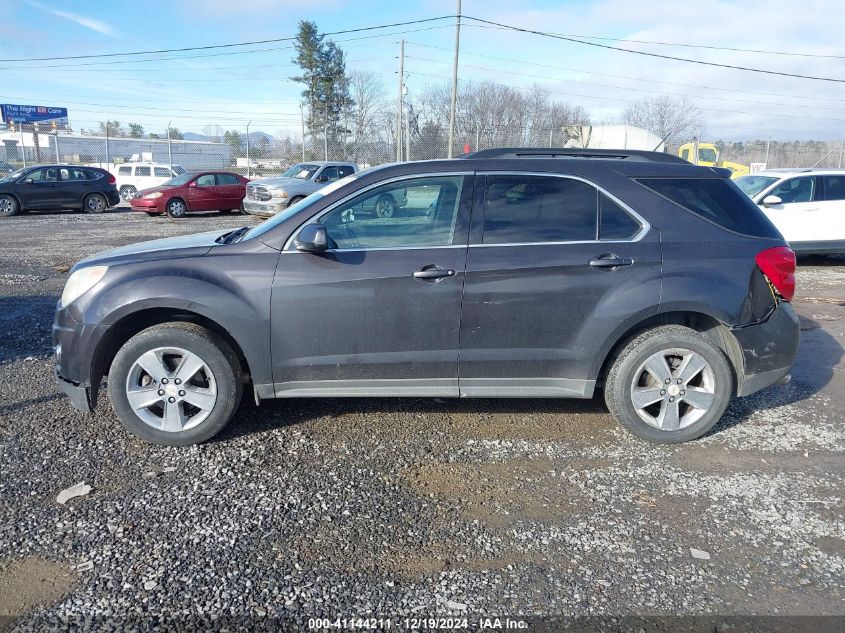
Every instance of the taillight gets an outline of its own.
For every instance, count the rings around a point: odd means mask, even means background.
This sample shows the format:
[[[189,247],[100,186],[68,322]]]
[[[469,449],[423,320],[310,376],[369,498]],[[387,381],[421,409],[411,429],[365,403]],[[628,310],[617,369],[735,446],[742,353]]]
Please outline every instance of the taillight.
[[[781,296],[788,302],[793,298],[795,290],[795,280],[796,260],[795,253],[789,248],[785,246],[780,246],[767,249],[757,254],[755,260],[760,269]]]
[[[109,174],[108,184],[114,184],[116,183],[116,179],[114,175],[113,174]]]

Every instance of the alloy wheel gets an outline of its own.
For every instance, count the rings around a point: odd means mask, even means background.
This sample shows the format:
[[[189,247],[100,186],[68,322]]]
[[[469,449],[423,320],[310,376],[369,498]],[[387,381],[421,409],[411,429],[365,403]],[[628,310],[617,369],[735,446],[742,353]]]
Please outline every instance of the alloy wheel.
[[[649,425],[663,431],[674,431],[686,428],[698,421],[706,414],[715,401],[715,376],[712,368],[702,355],[684,348],[671,348],[656,353],[648,357],[635,372],[630,388],[631,401],[638,416]]]
[[[177,347],[161,347],[146,352],[135,361],[130,369],[125,386],[127,401],[139,419],[153,428],[167,432],[179,432],[188,430],[201,424],[211,413],[218,399],[217,381],[207,363],[193,352]]]

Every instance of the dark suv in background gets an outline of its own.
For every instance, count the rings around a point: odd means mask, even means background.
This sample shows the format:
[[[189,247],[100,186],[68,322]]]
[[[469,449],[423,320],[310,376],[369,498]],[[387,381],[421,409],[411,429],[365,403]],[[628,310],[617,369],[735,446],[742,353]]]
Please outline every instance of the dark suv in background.
[[[788,379],[800,331],[792,306],[795,260],[778,231],[731,181],[727,170],[695,166],[670,155],[631,151],[502,149],[478,152],[462,159],[387,165],[361,172],[325,187],[255,228],[213,232],[119,248],[76,264],[57,308],[54,330],[59,384],[80,411],[94,408],[104,375],[114,411],[129,430],[151,442],[174,445],[204,441],[220,431],[232,419],[246,385],[257,399],[330,396],[557,397],[590,398],[600,388],[615,419],[638,436],[660,443],[699,438],[717,423],[731,399]],[[385,217],[354,212],[401,190],[409,212]]]
[[[18,170],[0,179],[0,216],[13,216],[23,211],[45,209],[81,209],[91,213],[101,213],[111,206],[119,205],[120,197],[115,186],[115,177],[106,170],[98,168],[67,165],[39,165]]]

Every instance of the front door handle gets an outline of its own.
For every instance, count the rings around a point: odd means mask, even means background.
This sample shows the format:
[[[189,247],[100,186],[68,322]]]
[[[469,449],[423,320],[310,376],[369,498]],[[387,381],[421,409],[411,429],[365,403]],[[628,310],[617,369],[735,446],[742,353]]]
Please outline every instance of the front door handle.
[[[598,257],[589,261],[589,266],[596,268],[614,269],[619,267],[632,265],[635,261],[631,258],[619,257],[611,253],[607,253],[601,255]]]
[[[454,269],[444,269],[433,265],[429,265],[413,273],[413,278],[428,281],[435,281],[443,278],[455,276],[456,272]]]

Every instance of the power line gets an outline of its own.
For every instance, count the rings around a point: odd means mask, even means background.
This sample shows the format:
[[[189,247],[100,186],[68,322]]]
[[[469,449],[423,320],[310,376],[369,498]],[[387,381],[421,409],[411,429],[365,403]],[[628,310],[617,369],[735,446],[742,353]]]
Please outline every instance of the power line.
[[[0,62],[51,61],[75,59],[109,58],[142,55],[206,50],[283,42],[297,40],[296,36],[288,36],[288,37],[233,43],[166,49],[84,55],[31,58],[16,58],[0,59]],[[452,18],[456,16],[449,15],[394,23],[349,29],[321,34],[323,36],[329,36],[405,26]]]
[[[675,47],[697,48],[701,49],[776,55],[812,58],[835,59],[845,59],[845,55],[841,55],[768,50],[699,44],[642,40],[625,38],[617,38],[601,36],[551,32],[551,35],[564,37],[635,43],[639,44]],[[476,28],[489,28],[508,29],[511,27],[486,27],[479,25],[467,25]]]
[[[700,110],[732,114],[744,114],[758,116],[767,116],[795,118],[793,114],[784,114],[737,110],[730,110],[696,106]],[[548,93],[561,95],[569,97],[577,97],[634,104],[638,102],[628,99],[581,94],[570,92],[547,90]],[[450,79],[449,77],[411,71],[407,74],[447,80]],[[802,115],[802,119],[818,120],[825,121],[845,121],[845,119],[826,117],[815,117]],[[521,90],[521,87],[498,82],[488,81],[487,83],[507,88]],[[460,79],[461,82],[474,84],[483,83],[474,80]]]
[[[518,32],[527,33],[544,37],[566,41],[611,50],[670,60],[696,64],[772,75],[837,83],[845,83],[845,79],[841,79],[806,75],[740,66],[673,56],[650,52],[642,51],[586,41],[571,37],[519,27],[508,25],[464,15],[465,19],[471,20],[500,27]]]
[[[732,88],[648,79],[641,77],[637,77],[584,70],[579,68],[565,67],[491,55],[483,54],[470,51],[462,51],[462,54],[489,59],[539,67],[585,74],[633,81],[703,89],[734,93],[739,93],[793,99],[802,99],[815,101],[845,101],[845,98],[826,97],[764,92]],[[406,40],[406,44],[427,48],[451,52],[450,48],[437,46]],[[697,99],[703,95],[696,95]]]
[[[496,73],[574,83],[586,86],[592,86],[667,96],[676,96],[689,97],[695,99],[709,99],[713,100],[773,106],[813,108],[824,110],[842,111],[842,107],[829,107],[807,104],[789,104],[714,96],[702,95],[691,95],[683,93],[670,93],[640,88],[620,86],[584,81],[576,79],[570,79],[512,71],[468,64],[463,64],[465,68],[477,69]],[[434,63],[447,64],[451,62],[408,55],[407,58]]]
[[[282,46],[239,51],[230,51],[214,53],[151,58],[138,60],[134,59],[126,60],[100,61],[71,64],[56,64],[48,65],[40,64],[36,66],[5,66],[2,70],[12,69],[39,70],[50,68],[77,68],[91,66],[105,66],[131,64],[153,63],[163,61],[174,61],[236,55],[240,55],[288,50],[293,50],[295,46]],[[335,40],[340,43],[389,37],[409,33],[422,32],[447,28],[452,25],[443,25],[400,31],[395,31],[374,35]],[[344,47],[348,48],[366,46],[371,44],[351,44]],[[24,62],[33,60],[20,60]],[[127,70],[137,70],[133,68]]]

